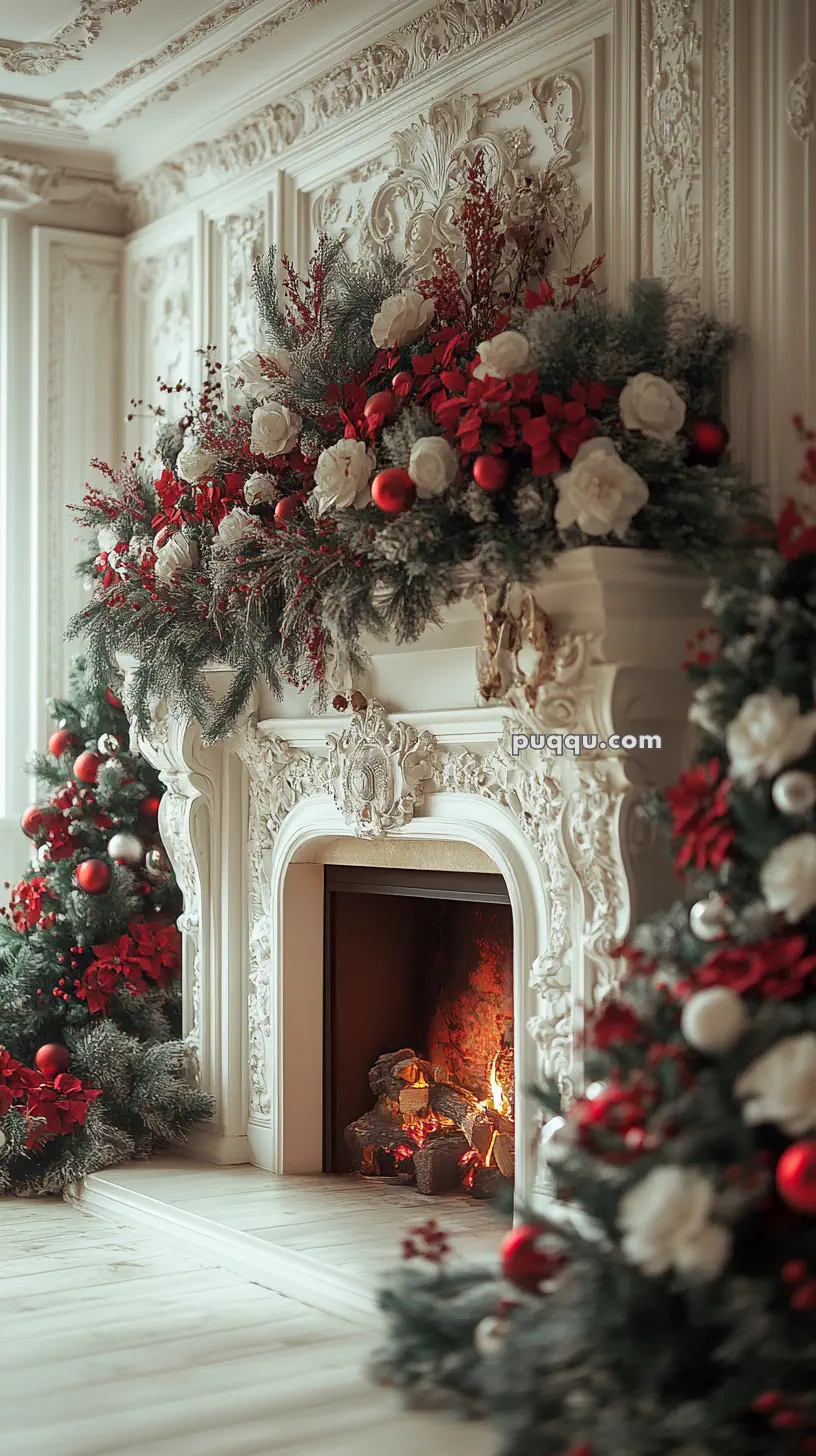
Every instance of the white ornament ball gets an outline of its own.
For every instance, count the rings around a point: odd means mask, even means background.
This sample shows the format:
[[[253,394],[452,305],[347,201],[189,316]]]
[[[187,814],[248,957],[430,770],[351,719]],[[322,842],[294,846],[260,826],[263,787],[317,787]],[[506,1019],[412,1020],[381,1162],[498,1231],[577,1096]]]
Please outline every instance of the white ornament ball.
[[[749,1025],[750,1015],[742,998],[732,989],[722,986],[714,986],[695,993],[686,1004],[683,1010],[681,1023],[683,1035],[690,1046],[701,1052],[714,1053],[727,1051],[736,1045]]]
[[[489,1358],[498,1353],[504,1343],[508,1329],[508,1321],[498,1315],[491,1315],[482,1319],[474,1330],[474,1343],[477,1353],[483,1358]]]
[[[119,739],[113,734],[108,733],[100,736],[97,745],[99,753],[106,756],[112,756],[118,752],[120,745]]]
[[[7,1144],[7,1138],[5,1134],[0,1130],[0,1152],[4,1149]]]
[[[37,852],[37,858],[40,864],[45,865],[50,863],[51,857],[50,844],[46,843],[40,845]]]
[[[145,872],[148,878],[154,881],[161,879],[167,868],[162,851],[155,847],[148,850],[145,859]]]
[[[726,908],[720,895],[715,894],[692,905],[689,915],[689,925],[692,932],[698,939],[708,942],[713,942],[721,937],[726,921]]]
[[[816,803],[816,779],[813,775],[802,770],[788,770],[780,775],[774,782],[772,790],[772,799],[775,806],[781,813],[789,815],[798,815],[807,813]]]
[[[141,862],[144,852],[144,846],[137,836],[127,832],[120,832],[112,836],[107,845],[107,852],[113,860],[125,865],[134,866]]]

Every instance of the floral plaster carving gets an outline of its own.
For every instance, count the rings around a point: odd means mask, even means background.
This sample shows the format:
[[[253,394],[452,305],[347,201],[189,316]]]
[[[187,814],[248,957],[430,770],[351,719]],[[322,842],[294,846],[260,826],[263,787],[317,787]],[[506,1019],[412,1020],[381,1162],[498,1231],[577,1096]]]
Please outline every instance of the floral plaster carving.
[[[261,345],[261,331],[252,283],[254,263],[264,249],[264,208],[260,203],[246,213],[228,216],[217,223],[216,228],[223,238],[225,267],[227,283],[227,315],[226,324],[227,358],[236,358],[248,349]]]
[[[799,140],[804,142],[809,140],[816,130],[816,60],[808,58],[803,63],[790,83],[787,94],[787,116],[790,127]]]
[[[81,0],[75,17],[61,27],[52,40],[19,43],[0,40],[0,67],[9,72],[34,76],[45,75],[54,72],[67,61],[81,59],[84,52],[101,36],[103,19],[117,13],[128,14],[138,6],[141,0]]]
[[[642,74],[649,79],[644,91],[644,172],[647,189],[644,199],[644,234],[643,267],[646,274],[671,278],[696,303],[700,290],[700,267],[702,140],[700,80],[701,38],[695,18],[695,0],[651,0],[643,6],[642,47]],[[659,243],[656,256],[651,240],[653,226]]]
[[[31,208],[41,203],[71,207],[81,207],[84,222],[103,215],[124,222],[124,193],[113,180],[67,167],[57,168],[15,157],[0,156],[0,200],[5,206],[21,210]]]
[[[141,224],[181,203],[197,179],[242,172],[278,156],[285,148],[336,120],[347,116],[426,72],[435,61],[479,44],[508,29],[544,7],[548,0],[444,0],[429,13],[399,29],[391,36],[356,53],[352,58],[278,103],[255,112],[220,139],[194,145],[138,180],[130,189],[135,223]]]
[[[332,793],[345,821],[359,837],[379,837],[410,822],[416,807],[422,803],[425,781],[432,779],[437,746],[429,731],[420,732],[403,722],[390,723],[381,703],[373,699],[362,712],[355,713],[348,727],[339,735],[327,735]]]

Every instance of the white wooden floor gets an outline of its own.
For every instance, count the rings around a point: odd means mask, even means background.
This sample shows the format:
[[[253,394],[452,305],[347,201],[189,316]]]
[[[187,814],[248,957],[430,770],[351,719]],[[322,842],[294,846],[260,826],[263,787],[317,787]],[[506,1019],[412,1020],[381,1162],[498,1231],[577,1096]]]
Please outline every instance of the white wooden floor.
[[[57,1201],[0,1199],[0,1288],[4,1338],[0,1375],[0,1451],[23,1456],[53,1452],[63,1456],[322,1456],[436,1456],[493,1456],[496,1440],[484,1427],[459,1424],[441,1416],[401,1413],[394,1393],[369,1385],[364,1374],[365,1361],[379,1334],[316,1310],[183,1252],[155,1235],[95,1219]]]

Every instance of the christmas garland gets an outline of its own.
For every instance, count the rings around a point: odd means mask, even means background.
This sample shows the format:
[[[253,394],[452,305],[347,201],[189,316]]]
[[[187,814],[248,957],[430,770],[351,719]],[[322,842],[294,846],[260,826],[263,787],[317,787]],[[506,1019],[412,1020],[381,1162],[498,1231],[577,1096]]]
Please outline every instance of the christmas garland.
[[[95,461],[106,477],[104,489],[88,488],[78,519],[97,534],[98,553],[84,568],[93,599],[69,629],[86,637],[98,680],[109,681],[122,651],[138,658],[133,709],[144,727],[150,697],[167,696],[201,718],[211,737],[224,733],[262,674],[273,687],[316,684],[318,708],[361,662],[363,635],[412,640],[457,599],[513,581],[533,582],[558,553],[591,543],[662,551],[703,570],[714,567],[738,547],[758,499],[725,457],[729,436],[718,414],[722,374],[734,346],[733,330],[684,308],[656,281],[635,286],[628,308],[615,309],[594,285],[601,258],[567,278],[549,277],[546,179],[507,197],[490,190],[477,158],[456,224],[459,243],[435,256],[435,275],[409,287],[390,253],[351,263],[341,243],[322,238],[304,280],[282,259],[283,300],[272,253],[256,267],[256,291],[268,342],[263,354],[248,354],[227,370],[244,403],[227,406],[219,363],[206,353],[206,381],[178,424],[168,424],[161,409],[155,470],[140,456],[116,470]],[[213,661],[236,669],[234,688],[216,710],[200,670]]]

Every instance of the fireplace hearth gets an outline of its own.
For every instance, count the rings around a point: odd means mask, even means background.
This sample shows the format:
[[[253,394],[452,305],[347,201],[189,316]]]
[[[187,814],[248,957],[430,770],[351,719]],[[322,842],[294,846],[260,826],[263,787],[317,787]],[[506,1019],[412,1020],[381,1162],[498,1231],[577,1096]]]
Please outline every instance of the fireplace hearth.
[[[494,1194],[514,1176],[513,946],[511,909],[501,875],[343,868],[325,870],[324,1170],[387,1179],[431,1196],[463,1189],[482,1199]]]

